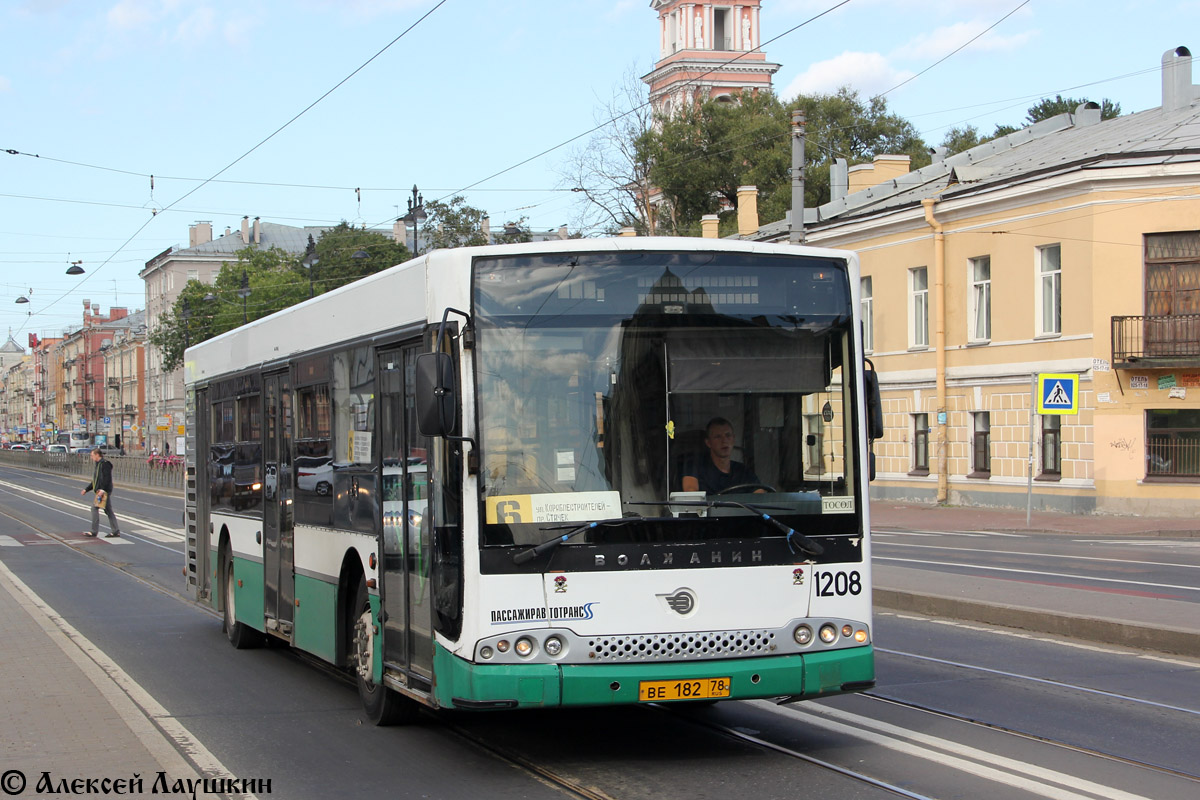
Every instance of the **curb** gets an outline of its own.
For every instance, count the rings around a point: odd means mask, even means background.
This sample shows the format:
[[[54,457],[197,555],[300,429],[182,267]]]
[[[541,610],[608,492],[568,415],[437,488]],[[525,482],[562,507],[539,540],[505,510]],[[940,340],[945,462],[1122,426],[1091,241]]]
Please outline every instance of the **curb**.
[[[955,528],[916,527],[882,523],[878,527],[872,526],[872,533],[904,532],[923,531],[940,532],[987,533],[985,532],[1023,534],[1028,533],[1079,536],[1090,536],[1112,538],[1200,538],[1200,529],[1162,529],[1127,531],[1076,531],[1051,528],[1036,528],[991,526],[986,528],[966,526]]]
[[[1141,625],[1124,621],[1091,618],[1011,605],[996,604],[875,587],[873,593],[875,606],[895,611],[913,612],[929,616],[977,622],[1055,635],[1092,642],[1200,658],[1200,632],[1157,626]]]

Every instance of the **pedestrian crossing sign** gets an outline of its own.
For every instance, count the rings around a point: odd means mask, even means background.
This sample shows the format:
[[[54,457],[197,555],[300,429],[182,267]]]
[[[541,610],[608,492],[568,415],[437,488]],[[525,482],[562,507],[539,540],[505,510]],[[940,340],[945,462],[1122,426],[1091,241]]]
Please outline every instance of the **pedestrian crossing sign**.
[[[1038,413],[1045,415],[1078,414],[1078,374],[1052,374],[1038,373]]]

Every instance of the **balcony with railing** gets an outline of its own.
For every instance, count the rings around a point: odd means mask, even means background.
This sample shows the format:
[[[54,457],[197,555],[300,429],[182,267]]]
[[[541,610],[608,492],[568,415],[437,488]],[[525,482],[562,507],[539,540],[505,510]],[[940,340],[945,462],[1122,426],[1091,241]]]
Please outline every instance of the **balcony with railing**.
[[[1200,366],[1200,314],[1159,316],[1112,316],[1112,365],[1116,368],[1164,368]]]

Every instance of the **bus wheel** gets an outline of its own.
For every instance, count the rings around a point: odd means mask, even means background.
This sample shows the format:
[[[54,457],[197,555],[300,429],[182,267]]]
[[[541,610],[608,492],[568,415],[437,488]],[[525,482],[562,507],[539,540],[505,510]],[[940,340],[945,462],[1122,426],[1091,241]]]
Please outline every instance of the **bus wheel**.
[[[240,622],[236,621],[235,614],[235,582],[233,560],[230,551],[226,548],[224,558],[223,577],[224,591],[223,628],[230,643],[237,649],[245,649],[258,646],[262,640],[259,632]]]
[[[361,702],[366,715],[373,724],[383,726],[409,723],[415,720],[418,710],[417,702],[372,681],[374,650],[380,640],[374,632],[374,622],[365,581],[360,578],[354,604],[350,610],[347,628],[351,634],[350,664],[354,674]]]

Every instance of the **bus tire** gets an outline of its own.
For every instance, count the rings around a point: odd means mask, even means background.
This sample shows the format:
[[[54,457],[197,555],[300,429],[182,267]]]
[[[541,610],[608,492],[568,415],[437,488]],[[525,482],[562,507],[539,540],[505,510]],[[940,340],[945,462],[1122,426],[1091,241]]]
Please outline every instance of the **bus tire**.
[[[235,610],[235,581],[233,559],[230,551],[227,546],[224,551],[222,575],[223,599],[223,629],[229,641],[235,649],[246,649],[257,647],[262,641],[261,634],[243,623],[236,621]]]
[[[379,726],[406,724],[415,721],[419,709],[417,702],[371,680],[375,648],[379,637],[372,634],[374,622],[365,580],[360,577],[353,604],[349,607],[349,615],[346,628],[351,638],[349,650],[350,664],[364,711],[372,724]]]

